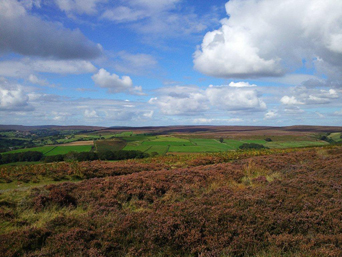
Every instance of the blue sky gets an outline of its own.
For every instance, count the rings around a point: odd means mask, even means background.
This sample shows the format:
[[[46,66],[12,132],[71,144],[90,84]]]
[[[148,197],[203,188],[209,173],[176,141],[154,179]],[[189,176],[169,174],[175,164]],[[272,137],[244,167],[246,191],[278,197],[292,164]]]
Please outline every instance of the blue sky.
[[[0,0],[0,124],[45,125],[155,126],[168,125],[263,125],[280,126],[301,124],[316,125],[342,125],[342,4],[340,0],[281,0],[277,1],[265,0],[198,1],[192,0],[49,0]]]

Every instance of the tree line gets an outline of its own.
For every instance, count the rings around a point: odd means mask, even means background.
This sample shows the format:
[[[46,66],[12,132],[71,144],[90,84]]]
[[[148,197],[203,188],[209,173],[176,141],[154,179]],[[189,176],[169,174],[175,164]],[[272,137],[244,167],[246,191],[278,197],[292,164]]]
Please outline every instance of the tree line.
[[[71,152],[67,154],[62,154],[51,156],[44,156],[41,152],[33,151],[24,152],[18,153],[4,154],[0,154],[0,164],[5,164],[19,162],[36,162],[43,161],[49,163],[49,162],[72,161],[82,161],[105,160],[116,160],[137,159],[146,158],[150,156],[150,154],[135,150],[125,151],[126,150],[112,151],[107,150],[108,151],[103,151],[98,153],[92,152]]]

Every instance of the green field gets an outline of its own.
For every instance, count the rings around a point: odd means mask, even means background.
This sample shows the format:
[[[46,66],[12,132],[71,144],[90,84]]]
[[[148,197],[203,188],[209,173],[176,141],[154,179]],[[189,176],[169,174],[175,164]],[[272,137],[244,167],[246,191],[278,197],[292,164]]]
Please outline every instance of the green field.
[[[158,154],[175,153],[194,153],[217,152],[238,150],[241,145],[245,143],[251,143],[260,144],[270,148],[285,148],[328,145],[326,141],[311,140],[307,137],[300,137],[296,138],[289,136],[273,137],[273,142],[266,142],[264,139],[268,136],[262,136],[248,138],[226,139],[221,143],[218,138],[190,138],[183,135],[179,137],[172,135],[135,134],[131,131],[118,133],[104,133],[96,132],[79,134],[66,136],[66,139],[60,139],[57,141],[69,142],[76,141],[81,139],[86,140],[95,140],[95,148],[97,152],[111,150],[109,151],[128,150],[136,150],[148,153],[157,152]],[[72,151],[79,152],[87,152],[91,150],[93,146],[48,146],[21,149],[12,151],[6,153],[14,153],[30,151],[37,151],[41,152],[46,156],[50,156],[60,154],[65,154]],[[337,142],[342,142],[340,131],[335,133],[331,133],[328,137]],[[105,139],[99,140],[100,137]],[[6,136],[13,134],[12,132]]]
[[[342,133],[331,133],[328,137],[332,139],[337,142],[338,142],[342,141],[341,135]]]
[[[43,153],[44,155],[49,152],[53,150],[56,146],[44,146],[40,147],[28,148],[15,150],[4,153],[2,154],[18,153],[31,151],[35,151]]]
[[[126,137],[133,136],[133,132],[129,131],[125,132],[122,132],[114,135],[117,137]]]
[[[169,146],[159,145],[154,145],[156,146],[151,146],[146,152],[146,153],[150,153],[148,154],[155,152],[156,152],[161,155],[166,154],[169,150]]]
[[[193,146],[193,144],[192,143],[188,141],[189,142],[185,142],[169,141],[145,141],[141,144],[146,145],[152,145],[150,146],[156,145],[173,146]]]
[[[16,153],[32,151],[37,151],[42,153],[46,156],[49,156],[61,154],[66,154],[72,151],[79,152],[88,152],[91,150],[92,146],[88,145],[89,146],[49,146],[30,148],[20,149],[4,153],[2,154]]]
[[[113,139],[111,140],[99,140],[95,142],[95,146],[97,151],[99,152],[104,151],[117,151],[121,150],[126,146],[126,142],[124,140],[118,139]]]
[[[315,146],[319,146],[328,145],[329,143],[322,141],[289,141],[285,142],[268,142],[264,145],[267,147],[272,148],[285,148],[300,147]]]
[[[91,150],[92,146],[88,145],[84,146],[58,146],[53,149],[45,154],[47,156],[51,156],[61,154],[66,154],[70,152],[88,152]]]
[[[191,142],[187,139],[180,138],[168,136],[158,136],[152,141],[160,142],[158,141],[165,142],[182,142],[184,143]]]
[[[144,152],[151,148],[153,146],[147,145],[128,145],[124,148],[122,149],[127,151],[131,150],[136,150]]]
[[[187,153],[195,153],[212,152],[216,152],[218,151],[217,148],[210,147],[196,146],[170,146],[169,151],[170,152]]]

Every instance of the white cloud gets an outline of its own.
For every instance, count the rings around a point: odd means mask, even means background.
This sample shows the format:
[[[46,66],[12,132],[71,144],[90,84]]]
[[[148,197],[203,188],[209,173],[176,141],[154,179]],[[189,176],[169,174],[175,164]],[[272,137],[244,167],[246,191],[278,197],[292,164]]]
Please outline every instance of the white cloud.
[[[46,22],[33,15],[28,14],[24,6],[16,0],[0,0],[0,52],[14,52],[22,55],[35,56],[52,57],[62,59],[93,59],[99,57],[102,52],[101,47],[88,40],[79,30],[70,30],[65,28],[59,23]],[[31,2],[24,2],[26,8]]]
[[[195,115],[204,111],[208,109],[208,107],[206,104],[205,98],[202,94],[198,93],[191,93],[186,97],[164,96],[152,98],[149,101],[150,104],[158,105],[159,110],[163,113],[167,115]]]
[[[226,86],[211,86],[206,89],[206,94],[211,104],[221,109],[232,111],[239,111],[243,110],[248,111],[248,110],[253,111],[262,111],[267,108],[266,104],[263,100],[259,98],[257,90],[251,88],[245,87],[241,87],[237,88]]]
[[[174,37],[180,38],[182,40],[189,39],[189,35],[203,32],[209,26],[217,22],[216,11],[214,8],[206,15],[198,15],[191,9],[185,7],[181,4],[185,1],[179,0],[154,0],[150,1],[146,0],[129,0],[125,1],[122,1],[122,4],[111,7],[107,6],[106,11],[102,14],[101,19],[111,21],[117,23],[129,23],[129,27],[139,33],[144,35],[143,40],[151,44],[156,44],[156,40]]]
[[[231,87],[240,88],[252,87],[256,87],[256,85],[254,84],[250,84],[247,82],[240,82],[234,83],[236,82],[232,82],[228,85]]]
[[[125,92],[123,93],[138,94],[143,94],[142,92],[142,88],[140,87],[133,87],[133,83],[132,79],[128,76],[122,76],[122,78],[115,74],[111,74],[107,71],[104,69],[100,69],[97,74],[93,75],[92,78],[95,83],[100,87],[103,88],[107,88],[109,93],[120,93]]]
[[[99,117],[96,111],[94,110],[87,110],[89,109],[85,110],[84,115],[86,118],[97,118]]]
[[[342,109],[339,111],[334,112],[335,115],[341,115],[342,117]]]
[[[115,62],[114,66],[115,70],[122,72],[141,75],[151,71],[152,70],[156,70],[158,65],[158,61],[151,55],[141,53],[137,54],[132,54],[124,51],[120,51],[114,58],[115,58]]]
[[[28,95],[24,92],[22,87],[19,85],[15,85],[11,84],[7,81],[4,79],[0,78],[0,111],[19,111],[28,110],[28,111],[32,110],[32,108],[29,104],[29,99]]]
[[[194,119],[193,122],[199,124],[217,124],[234,123],[239,123],[243,122],[243,119],[238,118],[224,119],[215,119],[201,118],[197,118],[199,119]]]
[[[140,20],[149,17],[155,16],[162,12],[163,12],[175,9],[176,5],[181,0],[157,0],[159,1],[154,0],[150,1],[144,0],[129,0],[125,1],[125,5],[115,7],[107,10],[103,13],[102,18],[117,22],[128,22]]]
[[[315,112],[316,115],[320,118],[325,118],[325,117],[322,113],[318,112]]]
[[[41,6],[41,0],[21,0],[20,2],[25,8],[30,10],[31,9],[34,7],[40,8]]]
[[[274,119],[278,117],[278,113],[275,111],[269,111],[265,114],[264,118],[265,120]]]
[[[297,1],[289,0],[277,1],[261,0],[257,1],[253,0],[231,0],[226,5],[226,11],[230,17],[221,21],[222,25],[220,29],[207,33],[204,38],[201,46],[194,55],[194,65],[196,69],[203,73],[211,76],[227,78],[234,77],[254,77],[279,76],[290,70],[302,67],[302,60],[305,59],[310,65],[314,64],[319,71],[324,68],[342,67],[341,53],[342,49],[342,2],[338,0],[305,0]],[[320,60],[320,69],[316,60]]]
[[[147,13],[142,10],[134,10],[131,8],[124,6],[119,6],[119,7],[112,9],[107,10],[102,14],[101,18],[113,21],[120,23],[123,22],[127,22],[136,21],[144,18],[149,16]]]
[[[41,73],[70,74],[95,73],[97,69],[91,62],[82,60],[45,60],[28,58],[24,58],[17,61],[13,61],[9,60],[0,62],[0,76],[14,77],[23,78],[29,77],[36,72]]]
[[[248,111],[252,112],[263,111],[266,109],[266,104],[258,95],[257,89],[252,88],[255,86],[240,82],[231,84],[233,86],[215,86],[211,85],[203,91],[197,87],[185,86],[166,87],[158,90],[160,96],[150,99],[148,103],[157,105],[161,112],[168,115],[198,115],[215,107],[221,110],[231,112]],[[240,87],[236,87],[236,85],[240,85]]]
[[[144,112],[143,117],[151,119],[153,117],[154,111],[150,111],[150,112],[145,113]]]
[[[107,2],[107,0],[55,0],[56,3],[59,8],[69,14],[74,13],[81,14],[85,14],[92,15],[97,13],[97,8],[99,3]]]
[[[299,86],[298,86],[291,89],[293,96],[289,96],[287,95],[281,98],[281,103],[285,105],[304,105],[327,104],[331,103],[339,99],[339,95],[337,91],[334,89],[328,89],[328,90],[317,88],[308,88],[303,85]]]
[[[294,105],[303,104],[303,103],[297,100],[294,96],[290,97],[289,96],[285,96],[281,98],[281,103],[285,104],[286,105]]]

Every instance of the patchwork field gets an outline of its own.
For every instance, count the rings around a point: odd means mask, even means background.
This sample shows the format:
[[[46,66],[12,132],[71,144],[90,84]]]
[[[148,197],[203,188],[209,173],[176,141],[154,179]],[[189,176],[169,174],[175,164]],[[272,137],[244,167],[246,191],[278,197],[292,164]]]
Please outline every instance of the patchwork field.
[[[296,141],[285,141],[283,137],[274,139],[277,141],[268,142],[264,139],[246,139],[244,138],[239,140],[233,139],[224,139],[222,143],[218,139],[204,138],[181,137],[165,135],[153,136],[137,135],[133,134],[129,137],[122,137],[122,140],[127,141],[127,145],[122,150],[139,150],[147,153],[156,152],[160,154],[169,153],[201,153],[206,152],[211,153],[216,152],[236,150],[244,143],[253,143],[262,145],[269,148],[289,148],[296,147],[317,146],[330,144],[326,142],[314,139],[310,142],[305,136],[303,139]]]
[[[89,152],[92,148],[96,152],[127,150],[135,150],[150,154],[155,153],[162,155],[167,154],[206,153],[211,153],[238,150],[241,145],[248,143],[260,144],[268,148],[277,148],[281,149],[286,148],[300,147],[319,146],[327,145],[333,142],[337,143],[342,142],[340,128],[335,127],[335,132],[329,127],[313,127],[293,127],[281,128],[259,127],[207,127],[201,126],[197,127],[175,127],[145,128],[124,130],[122,129],[117,130],[113,129],[104,130],[87,133],[83,132],[78,134],[74,131],[69,135],[62,135],[63,139],[57,139],[64,144],[50,145],[55,140],[53,136],[45,137],[39,141],[49,145],[44,146],[25,148],[4,153],[17,153],[31,151],[37,151],[41,152],[46,156],[50,156],[60,154],[65,154],[71,151],[80,152]],[[3,137],[8,138],[7,143],[19,133],[17,132],[1,132]],[[323,136],[327,140],[321,140]]]
[[[93,146],[89,145],[73,145],[67,146],[63,145],[65,146],[50,146],[36,147],[32,148],[20,149],[4,153],[5,154],[14,153],[18,153],[31,151],[35,151],[43,153],[45,156],[49,156],[61,154],[66,154],[70,152],[89,152]]]

